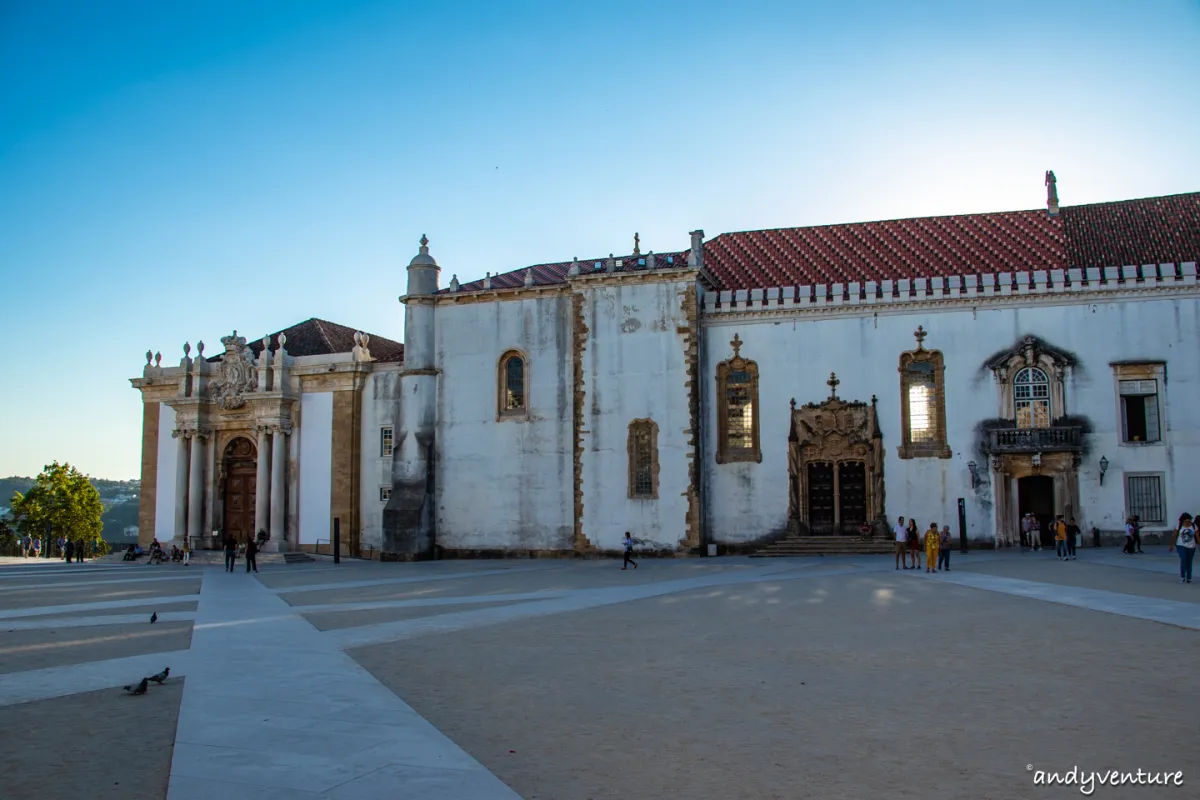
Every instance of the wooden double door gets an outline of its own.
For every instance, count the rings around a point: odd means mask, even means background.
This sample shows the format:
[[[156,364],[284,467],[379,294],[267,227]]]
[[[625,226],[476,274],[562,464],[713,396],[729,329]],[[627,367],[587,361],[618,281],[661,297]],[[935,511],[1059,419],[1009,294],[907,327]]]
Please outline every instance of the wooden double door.
[[[817,535],[857,535],[861,527],[867,520],[867,485],[866,464],[860,461],[846,461],[840,462],[816,461],[807,464],[807,519],[810,533]]]
[[[257,456],[255,444],[244,438],[236,438],[227,446],[223,458],[224,492],[222,535],[233,536],[237,542],[246,542],[255,537],[256,496],[257,492]]]

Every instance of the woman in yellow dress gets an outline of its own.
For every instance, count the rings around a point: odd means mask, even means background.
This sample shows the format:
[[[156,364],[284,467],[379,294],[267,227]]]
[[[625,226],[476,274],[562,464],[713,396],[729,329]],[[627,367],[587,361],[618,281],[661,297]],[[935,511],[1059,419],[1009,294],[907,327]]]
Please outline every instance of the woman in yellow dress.
[[[924,535],[924,543],[926,555],[926,572],[929,573],[933,572],[938,560],[940,539],[938,525],[934,521]]]

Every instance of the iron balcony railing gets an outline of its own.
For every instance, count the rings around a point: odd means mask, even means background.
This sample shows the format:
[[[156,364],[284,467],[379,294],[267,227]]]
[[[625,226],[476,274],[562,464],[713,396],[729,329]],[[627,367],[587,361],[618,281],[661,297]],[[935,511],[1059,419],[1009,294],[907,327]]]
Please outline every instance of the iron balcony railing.
[[[998,429],[989,431],[986,444],[990,453],[1077,451],[1081,449],[1083,434],[1081,426],[1055,426],[1050,428],[1028,429]]]

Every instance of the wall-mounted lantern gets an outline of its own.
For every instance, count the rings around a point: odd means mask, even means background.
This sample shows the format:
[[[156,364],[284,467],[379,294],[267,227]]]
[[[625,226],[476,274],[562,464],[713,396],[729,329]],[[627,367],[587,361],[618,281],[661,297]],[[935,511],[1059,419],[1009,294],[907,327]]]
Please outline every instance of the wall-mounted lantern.
[[[972,488],[978,488],[980,481],[977,470],[978,470],[978,465],[973,460],[967,464],[972,478]]]
[[[1109,463],[1106,457],[1102,456],[1099,462],[1099,482],[1101,486],[1103,485],[1104,477],[1109,465]]]

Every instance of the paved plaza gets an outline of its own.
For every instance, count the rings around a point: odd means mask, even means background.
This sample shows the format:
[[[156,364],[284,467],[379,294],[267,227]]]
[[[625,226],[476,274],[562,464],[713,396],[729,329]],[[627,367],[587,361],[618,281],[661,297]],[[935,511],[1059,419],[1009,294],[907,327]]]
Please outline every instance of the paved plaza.
[[[647,559],[623,572],[618,561],[532,560],[382,564],[356,561],[264,566],[258,576],[203,566],[9,561],[0,565],[0,796],[19,798],[222,798],[411,798],[425,800],[627,800],[631,798],[1014,798],[1083,796],[1079,786],[1035,786],[1038,772],[1183,772],[1183,785],[1093,785],[1093,798],[1194,797],[1200,773],[1196,734],[1200,727],[1200,584],[1179,585],[1176,558],[1159,547],[1135,557],[1089,548],[1065,564],[1049,553],[954,553],[951,572],[896,571],[891,557]],[[170,678],[138,698],[120,688],[170,666]]]

